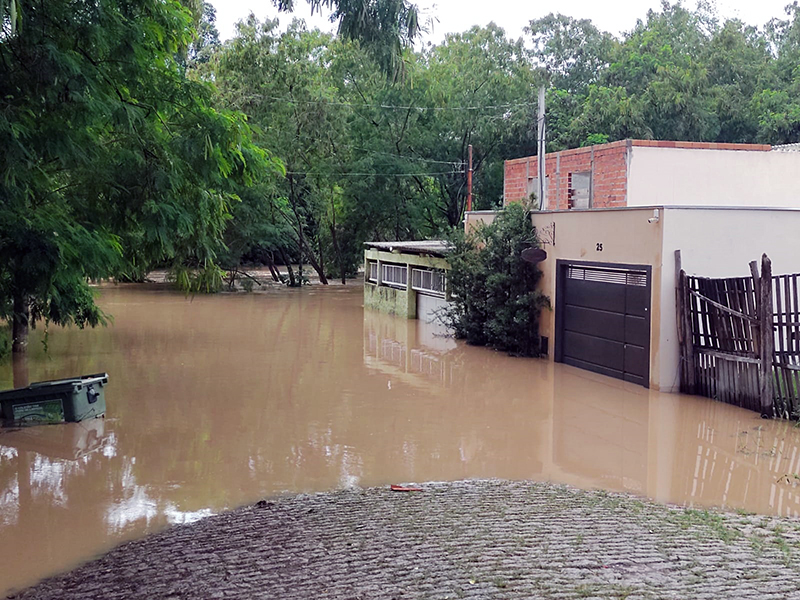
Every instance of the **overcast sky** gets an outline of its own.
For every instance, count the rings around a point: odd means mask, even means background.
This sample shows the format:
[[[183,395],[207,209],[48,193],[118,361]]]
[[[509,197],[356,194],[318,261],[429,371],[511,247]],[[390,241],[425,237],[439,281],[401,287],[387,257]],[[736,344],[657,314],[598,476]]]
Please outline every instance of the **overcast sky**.
[[[504,28],[509,36],[518,37],[529,20],[541,17],[551,12],[557,12],[577,18],[589,18],[601,29],[617,34],[631,29],[638,19],[643,19],[648,9],[660,7],[660,0],[561,0],[557,2],[529,2],[517,0],[439,0],[435,3],[424,0],[417,0],[417,4],[424,11],[425,15],[436,19],[433,23],[433,31],[424,36],[423,41],[437,43],[441,41],[446,33],[463,31],[474,25],[484,25],[492,21]],[[235,23],[252,12],[260,19],[278,16],[277,11],[270,0],[210,0],[217,10],[217,26],[223,40],[232,37]],[[784,17],[784,6],[791,0],[717,0],[716,4],[720,17],[736,17],[749,24],[761,26],[774,17]],[[332,30],[334,26],[326,18],[319,15],[311,18],[307,3],[303,0],[296,0],[297,8],[294,15],[306,19],[309,26]],[[285,14],[279,16],[282,24],[288,23],[293,16]],[[696,1],[683,2],[688,7],[695,7]]]

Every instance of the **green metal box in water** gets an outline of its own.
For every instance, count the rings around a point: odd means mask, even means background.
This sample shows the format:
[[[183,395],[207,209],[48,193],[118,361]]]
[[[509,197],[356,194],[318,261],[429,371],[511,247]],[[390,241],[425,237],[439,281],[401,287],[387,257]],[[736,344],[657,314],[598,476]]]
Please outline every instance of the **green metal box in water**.
[[[108,381],[108,375],[104,373],[72,378],[34,383],[27,387],[0,392],[0,415],[4,421],[16,423],[45,423],[74,422],[104,415],[106,410],[104,389]]]

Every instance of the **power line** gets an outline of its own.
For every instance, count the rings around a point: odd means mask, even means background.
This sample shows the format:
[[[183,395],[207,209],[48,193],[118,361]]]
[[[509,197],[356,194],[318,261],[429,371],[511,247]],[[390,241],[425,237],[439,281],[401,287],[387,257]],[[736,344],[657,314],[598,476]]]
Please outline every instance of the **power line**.
[[[358,146],[353,146],[341,144],[336,147],[343,150],[360,151],[373,155],[383,155],[399,159],[436,164],[456,166],[463,166],[464,161],[446,161],[415,156],[410,156],[396,153],[380,151]],[[307,139],[308,141],[317,143],[320,141],[304,133],[300,133],[297,137]],[[281,131],[279,127],[268,126],[263,129],[269,131]]]
[[[510,109],[536,106],[536,103],[528,102],[478,106],[444,107],[427,107],[408,105],[371,104],[365,103],[352,103],[332,101],[297,100],[289,98],[283,98],[274,96],[252,95],[247,99],[264,99],[291,104],[321,105],[340,106],[358,108],[376,108],[396,110],[439,111],[481,111],[501,109]]]
[[[411,172],[403,173],[385,173],[375,172],[353,173],[345,173],[341,172],[337,173],[311,172],[300,172],[286,171],[287,175],[305,176],[322,175],[326,175],[338,177],[350,177],[357,176],[362,177],[366,176],[405,177],[430,176],[458,174],[463,174],[464,170],[451,170],[453,171],[431,172],[421,172],[415,173]]]
[[[421,157],[407,156],[405,155],[388,152],[379,151],[361,147],[351,146],[350,148],[354,150],[360,150],[372,154],[390,156],[395,158],[413,161],[418,161],[430,163],[450,165],[454,165],[458,166],[463,165],[463,161],[443,161]]]

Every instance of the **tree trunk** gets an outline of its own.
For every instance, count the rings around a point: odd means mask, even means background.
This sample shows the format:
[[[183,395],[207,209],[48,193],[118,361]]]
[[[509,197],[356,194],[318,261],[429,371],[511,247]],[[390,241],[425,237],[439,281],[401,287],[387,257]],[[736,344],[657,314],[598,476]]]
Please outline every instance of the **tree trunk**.
[[[302,285],[303,253],[305,250],[309,262],[317,273],[322,284],[327,285],[328,283],[323,270],[315,258],[314,254],[305,237],[302,219],[297,208],[297,200],[295,194],[294,178],[289,176],[290,191],[289,198],[295,218],[296,224],[292,223],[298,237],[299,261],[299,269],[300,285]]]
[[[30,384],[29,377],[28,361],[27,354],[17,354],[12,357],[12,364],[13,386],[15,388],[22,388],[26,387]]]
[[[27,351],[29,329],[30,309],[28,297],[23,294],[15,294],[13,302],[12,329],[12,353],[23,353]]]
[[[336,233],[335,220],[329,223],[330,230],[332,239],[332,244],[336,253],[339,264],[341,275],[341,280],[343,285],[346,285],[346,269],[343,256],[339,247],[337,238]]]
[[[268,264],[272,277],[275,282],[284,283],[284,281],[282,277],[275,267],[274,261],[270,253],[268,260],[269,260]]]
[[[297,223],[296,227],[296,231],[298,238],[298,259],[299,285],[302,286],[303,280],[303,255],[305,243],[304,234],[304,230],[302,220],[297,208],[297,200],[295,194],[294,178],[290,175],[288,179],[290,186],[290,192],[289,196],[293,212]],[[287,268],[290,268],[288,264],[287,262]]]
[[[307,251],[307,257],[308,261],[317,273],[322,284],[328,285],[328,281],[321,266],[320,266],[310,249],[306,245]]]
[[[324,273],[325,270],[325,263],[323,250],[322,245],[322,236],[318,234],[317,239],[317,244],[319,256],[319,261],[321,268]]]
[[[299,282],[299,284],[296,282],[293,270],[285,253],[281,249],[280,251],[281,259],[284,263],[287,268],[289,279],[289,287],[298,287],[298,285],[302,285],[302,281]]]

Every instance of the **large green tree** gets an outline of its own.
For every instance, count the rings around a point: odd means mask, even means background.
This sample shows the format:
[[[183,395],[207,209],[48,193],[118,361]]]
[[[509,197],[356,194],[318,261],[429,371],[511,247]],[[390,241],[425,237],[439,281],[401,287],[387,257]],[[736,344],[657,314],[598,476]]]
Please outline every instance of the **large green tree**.
[[[86,280],[111,276],[136,276],[157,264],[173,267],[187,286],[210,287],[219,278],[215,260],[238,186],[252,184],[280,166],[251,142],[249,128],[242,115],[210,108],[211,86],[187,80],[183,60],[194,35],[194,13],[174,0],[24,0],[22,16],[6,7],[0,48],[0,180],[0,312],[12,322],[14,351],[25,350],[28,328],[40,318],[63,324],[94,325],[103,320]],[[183,268],[194,267],[192,278]]]
[[[537,66],[547,73],[553,86],[574,93],[580,93],[599,78],[608,67],[618,41],[609,33],[600,31],[589,19],[576,19],[560,14],[550,14],[539,19],[532,20],[525,29],[525,33],[530,36],[533,48],[533,56]]]
[[[491,23],[485,27],[474,27],[461,34],[448,35],[443,43],[425,54],[425,71],[426,99],[433,109],[429,123],[417,131],[418,143],[431,155],[441,160],[458,161],[466,167],[468,158],[468,146],[473,145],[474,195],[474,208],[492,208],[502,196],[503,160],[508,157],[532,152],[535,147],[534,127],[536,106],[534,98],[540,78],[530,63],[530,57],[521,40],[510,40],[502,29]],[[436,176],[438,207],[450,227],[460,227],[467,200],[466,173],[463,168],[460,173]]]
[[[404,73],[402,57],[403,53],[417,38],[421,31],[418,7],[406,0],[307,0],[312,8],[312,12],[325,8],[332,11],[331,20],[339,23],[338,32],[345,39],[359,41],[362,45],[380,65],[385,73],[392,78],[397,78]],[[296,0],[274,0],[281,10],[293,10]]]
[[[276,220],[271,233],[280,236],[280,240],[265,238],[257,243],[275,248],[281,260],[287,264],[289,255],[310,263],[323,283],[327,283],[324,250],[321,246],[327,229],[328,205],[335,200],[336,174],[346,171],[339,149],[346,144],[346,108],[337,102],[336,92],[326,72],[340,45],[330,35],[307,31],[301,22],[294,22],[285,33],[278,33],[276,20],[261,23],[252,17],[239,25],[237,35],[217,56],[215,79],[221,91],[221,101],[247,113],[252,123],[258,126],[258,140],[271,147],[287,166],[286,177],[272,189],[271,213]],[[280,242],[293,241],[294,249],[287,248]]]

